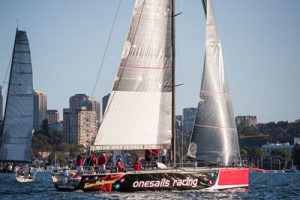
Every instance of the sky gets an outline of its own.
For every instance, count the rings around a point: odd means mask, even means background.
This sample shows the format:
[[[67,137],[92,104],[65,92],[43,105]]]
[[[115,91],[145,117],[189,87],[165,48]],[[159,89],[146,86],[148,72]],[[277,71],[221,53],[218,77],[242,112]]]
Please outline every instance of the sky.
[[[214,0],[216,18],[223,50],[224,65],[229,85],[235,115],[256,115],[261,123],[284,121],[292,122],[300,118],[300,0]],[[27,32],[30,44],[34,81],[34,89],[39,89],[47,93],[47,108],[59,110],[61,120],[63,108],[69,108],[69,98],[74,95],[84,93],[91,96],[95,84],[118,5],[120,0],[0,0],[0,85],[4,84],[6,70],[10,64],[16,27]],[[201,0],[176,0],[176,11],[184,13],[176,17],[176,84],[184,84],[176,89],[176,113],[181,114],[183,108],[196,107],[198,102],[202,75],[204,55],[205,21]],[[118,67],[122,50],[128,31],[134,0],[122,0],[101,72],[93,97],[98,100],[110,92]]]

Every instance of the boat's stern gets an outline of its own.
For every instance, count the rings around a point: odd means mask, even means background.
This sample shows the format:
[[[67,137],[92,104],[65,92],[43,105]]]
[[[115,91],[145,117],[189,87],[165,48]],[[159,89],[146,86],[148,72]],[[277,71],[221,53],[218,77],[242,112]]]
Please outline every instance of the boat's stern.
[[[234,188],[248,188],[249,184],[249,168],[220,168],[219,171],[218,177],[215,185],[209,188],[209,189],[214,190],[222,190]]]
[[[76,190],[80,182],[81,178],[81,176],[76,174],[77,173],[71,173],[71,175],[68,175],[63,172],[59,171],[51,174],[52,176],[52,181],[54,185],[57,190],[68,191]]]

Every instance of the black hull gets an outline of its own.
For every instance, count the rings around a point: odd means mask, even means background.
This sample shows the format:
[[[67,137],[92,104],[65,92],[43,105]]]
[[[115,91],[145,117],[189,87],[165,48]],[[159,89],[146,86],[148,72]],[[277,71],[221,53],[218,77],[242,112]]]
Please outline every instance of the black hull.
[[[198,190],[207,188],[212,187],[216,183],[218,175],[218,170],[212,170],[205,172],[167,172],[163,173],[161,172],[157,173],[153,172],[147,173],[120,173],[112,174],[84,175],[82,178],[78,188],[84,191],[99,191],[108,192],[112,191],[125,192],[147,191],[168,190]]]
[[[67,182],[63,174],[52,174],[53,182],[57,190],[64,191],[82,190],[86,192],[92,191],[111,192],[115,191],[120,192],[156,191],[185,190],[225,190],[233,188],[248,188],[249,182],[249,168],[213,168],[215,169],[207,168],[202,169],[192,168],[187,169],[182,169],[176,170],[176,169],[145,171],[121,173],[93,174],[86,174],[76,178],[69,178]]]

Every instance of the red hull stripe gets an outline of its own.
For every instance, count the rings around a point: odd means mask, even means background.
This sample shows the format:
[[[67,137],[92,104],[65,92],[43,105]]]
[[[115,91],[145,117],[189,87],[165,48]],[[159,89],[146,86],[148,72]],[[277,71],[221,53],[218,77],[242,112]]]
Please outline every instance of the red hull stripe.
[[[220,171],[218,185],[241,185],[248,184],[249,182],[249,169],[245,168],[238,169],[232,168],[228,168],[230,169],[221,169]]]
[[[217,126],[209,126],[196,124],[194,125],[198,127],[209,128],[214,128],[219,129],[220,128],[225,129],[229,129],[236,130],[236,128],[225,127]]]

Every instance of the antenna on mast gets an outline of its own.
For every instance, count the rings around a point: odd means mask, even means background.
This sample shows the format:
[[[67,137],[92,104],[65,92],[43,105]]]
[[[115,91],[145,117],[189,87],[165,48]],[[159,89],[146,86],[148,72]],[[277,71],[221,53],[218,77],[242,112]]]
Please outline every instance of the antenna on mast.
[[[17,30],[19,28],[20,24],[18,18],[16,21]]]

